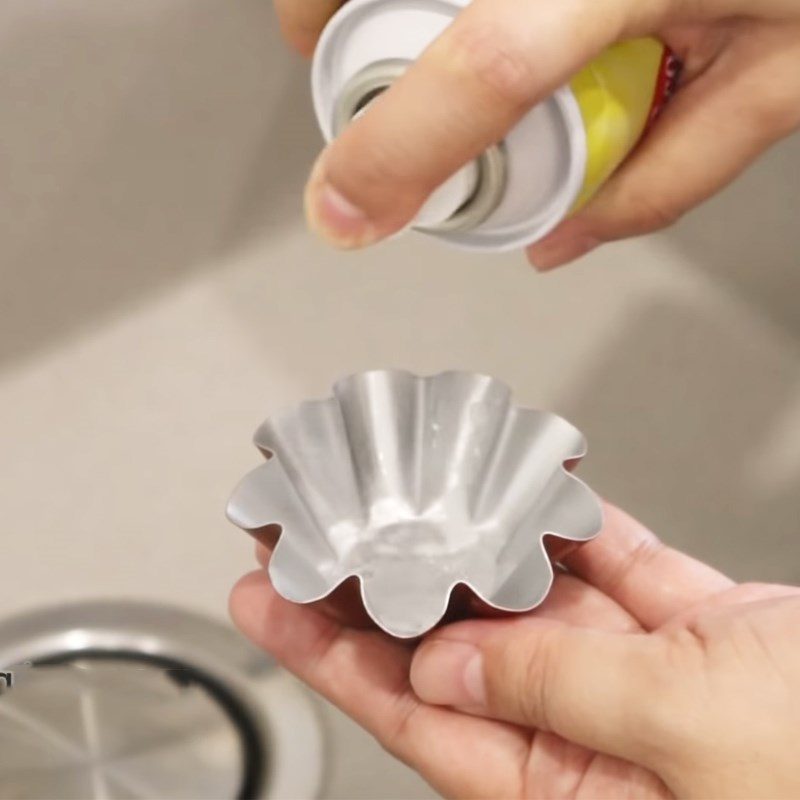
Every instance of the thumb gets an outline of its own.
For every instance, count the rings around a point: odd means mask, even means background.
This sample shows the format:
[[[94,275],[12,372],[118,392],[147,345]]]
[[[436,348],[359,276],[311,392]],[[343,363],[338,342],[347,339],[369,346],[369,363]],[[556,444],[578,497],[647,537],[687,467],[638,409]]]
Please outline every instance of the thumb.
[[[529,618],[520,623],[469,622],[446,627],[424,641],[415,654],[411,669],[411,685],[420,699],[431,704],[454,706],[479,715],[549,731],[578,744],[652,767],[655,754],[664,748],[659,709],[670,708],[664,693],[669,680],[661,641],[644,634],[621,634],[582,629],[559,623]]]

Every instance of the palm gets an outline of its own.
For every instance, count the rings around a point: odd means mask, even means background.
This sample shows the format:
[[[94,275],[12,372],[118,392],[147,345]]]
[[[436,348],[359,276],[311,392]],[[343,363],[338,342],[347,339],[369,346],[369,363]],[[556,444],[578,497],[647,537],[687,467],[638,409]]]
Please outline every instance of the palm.
[[[438,791],[450,796],[577,798],[670,797],[670,792],[656,775],[634,764],[580,747],[553,734],[477,717],[460,711],[421,703],[409,688],[409,669],[414,648],[376,631],[357,630],[342,625],[320,611],[285,602],[272,589],[263,569],[240,580],[231,598],[231,614],[243,631],[315,690],[320,692],[372,733],[390,751],[421,773]],[[609,506],[603,535],[567,558],[570,574],[560,573],[546,602],[532,614],[576,626],[631,633],[690,623],[705,607],[739,601],[746,587],[737,587],[715,571],[686,556],[663,547],[635,521]],[[525,626],[526,615],[494,621],[492,625]]]

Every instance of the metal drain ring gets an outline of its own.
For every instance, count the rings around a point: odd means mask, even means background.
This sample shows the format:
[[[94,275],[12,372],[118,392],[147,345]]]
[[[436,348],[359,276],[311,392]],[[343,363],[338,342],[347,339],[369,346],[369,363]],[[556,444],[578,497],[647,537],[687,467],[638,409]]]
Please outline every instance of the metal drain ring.
[[[17,742],[17,748],[0,748],[0,797],[209,797],[237,797],[248,800],[318,797],[323,775],[324,740],[313,699],[260,651],[226,625],[185,610],[156,604],[106,600],[46,608],[0,621],[0,670],[12,677],[0,703],[0,723],[11,732],[7,744]],[[212,744],[215,758],[206,757]]]

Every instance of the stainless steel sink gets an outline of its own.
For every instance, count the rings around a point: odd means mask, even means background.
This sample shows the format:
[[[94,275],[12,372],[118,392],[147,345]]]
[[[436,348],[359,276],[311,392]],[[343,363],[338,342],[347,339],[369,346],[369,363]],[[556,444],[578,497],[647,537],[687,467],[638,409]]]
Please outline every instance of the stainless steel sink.
[[[156,604],[106,601],[45,608],[0,622],[0,664],[7,679],[0,706],[0,797],[11,800],[58,797],[67,800],[127,798],[242,798],[313,800],[321,789],[324,766],[324,738],[319,708],[308,692],[230,628],[193,612]]]

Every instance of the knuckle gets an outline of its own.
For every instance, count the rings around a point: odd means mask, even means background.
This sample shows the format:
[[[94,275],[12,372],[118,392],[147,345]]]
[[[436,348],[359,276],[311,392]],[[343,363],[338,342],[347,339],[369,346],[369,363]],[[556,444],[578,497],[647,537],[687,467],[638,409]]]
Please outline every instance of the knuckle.
[[[543,632],[536,636],[523,638],[509,643],[507,651],[499,655],[500,662],[511,667],[514,673],[503,678],[502,694],[506,702],[514,707],[506,709],[514,719],[547,730],[553,730],[548,707],[548,698],[558,679],[558,673],[556,669],[555,648],[557,642],[554,636]]]
[[[548,718],[547,707],[548,688],[556,677],[551,665],[553,660],[548,654],[550,648],[539,644],[538,653],[531,653],[525,669],[525,684],[523,718],[531,720],[535,720],[540,728],[551,730],[552,726]]]
[[[665,192],[657,192],[645,190],[629,195],[628,201],[632,214],[631,228],[630,233],[635,234],[649,233],[669,227],[676,223],[682,216],[684,209]],[[652,544],[650,549],[658,549],[658,544]]]
[[[648,532],[646,536],[640,540],[629,550],[621,553],[619,559],[606,570],[606,581],[613,591],[619,591],[628,581],[631,575],[635,575],[639,569],[653,562],[665,550],[665,545],[653,534]]]
[[[393,716],[394,722],[380,738],[380,745],[386,752],[405,763],[410,763],[409,743],[414,737],[414,724],[417,718],[417,712],[422,708],[422,703],[410,692],[403,691],[396,702]]]
[[[668,173],[660,168],[658,174],[642,174],[640,170],[628,170],[624,165],[620,172],[614,176],[587,208],[584,213],[599,231],[599,235],[604,241],[621,239],[653,232],[669,227],[677,222],[687,210],[687,198],[690,193],[679,178],[667,180]],[[692,181],[689,175],[685,182]],[[653,543],[652,547],[658,547],[658,543]]]
[[[465,20],[454,25],[447,43],[447,56],[450,66],[463,73],[467,79],[473,81],[489,96],[514,107],[526,104],[530,99],[534,82],[534,73],[531,59],[526,55],[523,47],[515,41],[513,34],[490,21],[483,19]]]
[[[665,553],[667,549],[666,545],[654,534],[650,534],[642,538],[630,555],[630,565],[632,569],[645,568],[650,565]]]

